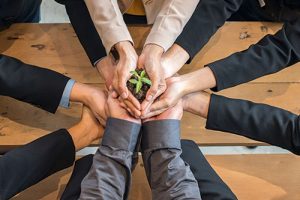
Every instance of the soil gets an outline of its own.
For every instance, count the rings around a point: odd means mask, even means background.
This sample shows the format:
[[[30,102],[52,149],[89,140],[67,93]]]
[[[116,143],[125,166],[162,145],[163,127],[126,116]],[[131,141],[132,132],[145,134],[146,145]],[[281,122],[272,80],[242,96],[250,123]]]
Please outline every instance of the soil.
[[[128,81],[127,82],[127,87],[129,90],[133,95],[140,103],[143,102],[150,87],[151,86],[145,83],[143,83],[143,85],[141,89],[137,94],[135,91],[135,84],[133,84]],[[143,70],[144,69],[136,69],[136,72],[140,75]],[[130,79],[134,79],[138,80],[137,79],[133,74]],[[149,78],[147,74],[144,76],[147,78]]]

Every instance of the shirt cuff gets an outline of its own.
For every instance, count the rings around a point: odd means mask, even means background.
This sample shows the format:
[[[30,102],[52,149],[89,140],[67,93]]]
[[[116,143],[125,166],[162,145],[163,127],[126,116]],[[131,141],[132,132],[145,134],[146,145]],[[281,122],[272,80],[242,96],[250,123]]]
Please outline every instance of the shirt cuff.
[[[67,82],[67,83],[65,87],[64,92],[63,91],[62,97],[60,101],[59,106],[66,108],[69,108],[70,104],[70,95],[73,87],[75,83],[75,80],[71,79]]]
[[[150,121],[143,123],[142,132],[142,141],[141,148],[142,146],[142,151],[154,150],[166,148],[170,148],[181,149],[180,140],[180,120],[169,119],[167,120]]]
[[[139,136],[141,125],[139,124],[124,120],[115,118],[108,118],[104,134],[101,145],[103,146],[107,146],[111,148],[115,148],[120,150],[124,150],[132,152],[135,150],[136,146]]]

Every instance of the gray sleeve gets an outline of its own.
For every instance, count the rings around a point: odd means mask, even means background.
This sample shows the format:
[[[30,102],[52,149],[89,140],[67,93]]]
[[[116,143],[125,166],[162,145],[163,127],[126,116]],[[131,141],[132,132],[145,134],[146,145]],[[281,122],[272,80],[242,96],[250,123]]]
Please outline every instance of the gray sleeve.
[[[160,121],[152,121],[144,123],[142,129],[142,141],[141,146],[144,164],[148,181],[152,191],[152,199],[159,200],[178,199],[176,200],[185,199],[201,199],[198,184],[190,169],[189,165],[182,160],[180,156],[181,155],[180,134],[180,120],[162,120]]]
[[[133,153],[136,147],[141,126],[138,124],[114,118],[109,118],[107,121],[106,127],[103,139],[101,144],[95,155],[94,155],[92,167],[87,175],[83,180],[81,184],[81,190],[80,199],[84,200],[97,199],[112,199],[116,200],[121,199],[127,199],[131,181],[131,175],[132,159]]]

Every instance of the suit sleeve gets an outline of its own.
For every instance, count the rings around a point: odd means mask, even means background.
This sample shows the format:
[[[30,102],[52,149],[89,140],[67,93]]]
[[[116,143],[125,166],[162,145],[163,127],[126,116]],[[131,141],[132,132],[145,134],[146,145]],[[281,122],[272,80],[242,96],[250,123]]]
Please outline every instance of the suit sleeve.
[[[172,46],[176,39],[180,34],[188,21],[192,15],[196,7],[200,0],[191,0],[187,1],[177,0],[165,0],[162,4],[159,12],[156,18],[149,34],[145,42],[145,45],[150,44],[156,44],[162,47],[166,51]]]
[[[17,59],[7,56],[0,54],[0,95],[7,96],[32,104],[45,110],[54,113],[59,105],[62,95],[69,78],[63,75],[53,71],[23,63],[23,62]]]
[[[299,116],[285,110],[267,105],[254,103],[249,101],[237,99],[232,99],[216,95],[212,95],[207,119],[206,128],[213,130],[223,131],[247,137],[259,141],[268,143],[272,145],[278,146],[288,150],[296,154],[300,155],[300,123]]]
[[[101,38],[107,54],[111,51],[112,47],[117,43],[123,41],[129,41],[133,44],[133,41],[125,23],[123,19],[123,16],[119,8],[118,1],[116,0],[85,0],[85,2],[95,26]]]
[[[62,129],[38,139],[28,144],[10,151],[0,158],[0,199],[3,200],[9,199],[18,193],[33,185],[56,172],[65,168],[72,166],[75,158],[75,148],[71,137],[66,129]]]
[[[236,196],[221,178],[215,171],[200,150],[198,145],[194,141],[188,140],[181,140],[182,153],[181,156],[184,161],[190,165],[191,170],[195,177],[198,183],[199,188],[201,193],[202,200],[237,200]]]
[[[85,0],[55,0],[59,3],[64,5],[65,7],[71,23],[77,36],[87,55],[90,61],[93,66],[102,58],[106,56],[106,51],[103,45],[100,37],[94,25],[88,10],[84,1]]]
[[[175,43],[182,47],[189,55],[191,59],[187,62],[191,62],[194,57],[203,47],[209,40],[211,37],[225,22],[234,13],[238,10],[243,2],[243,0],[201,0],[198,4],[192,16],[184,28],[182,32],[176,40]]]
[[[152,191],[152,198],[157,200],[174,199],[201,199],[198,184],[188,164],[184,162],[180,156],[182,152],[180,142],[180,120],[163,120],[161,121],[151,121],[143,124],[142,139],[141,149],[142,149],[143,162],[145,167],[147,178]]]
[[[259,77],[277,72],[300,61],[300,48],[299,44],[300,40],[300,18],[296,21],[284,24],[283,28],[274,35],[267,35],[256,44],[252,45],[246,50],[241,52],[235,53],[228,57],[207,65],[213,72],[216,78],[217,86],[211,90],[218,91],[244,83],[255,79]]]
[[[95,155],[94,155],[92,167],[86,177],[82,181],[80,199],[84,200],[87,199],[126,199],[128,198],[131,181],[132,157],[138,141],[140,129],[141,125],[127,121],[113,118],[109,118],[107,122],[103,139],[101,144]]]

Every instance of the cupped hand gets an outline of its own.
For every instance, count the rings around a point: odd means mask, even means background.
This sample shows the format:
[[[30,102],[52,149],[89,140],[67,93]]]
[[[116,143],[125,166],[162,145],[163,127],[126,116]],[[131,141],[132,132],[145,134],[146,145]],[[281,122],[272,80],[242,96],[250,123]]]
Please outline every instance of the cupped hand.
[[[183,104],[181,98],[174,106],[169,108],[160,114],[153,117],[147,118],[142,121],[144,122],[158,120],[163,120],[172,119],[181,120],[181,119],[183,115]]]
[[[174,77],[167,79],[166,84],[167,82],[167,90],[149,107],[147,109],[142,111],[142,115],[141,118],[143,119],[155,116],[160,114],[172,107],[176,105],[185,94],[185,86],[184,82],[182,82],[180,77]]]
[[[122,107],[120,102],[117,97],[114,96],[113,91],[109,91],[106,108],[106,112],[108,117],[117,118],[117,119],[121,119],[132,122],[137,123],[141,123],[141,120],[139,119],[137,119],[130,115],[125,108]]]
[[[116,62],[112,56],[113,55],[108,55],[100,60],[96,65],[96,67],[100,75],[104,80],[107,88],[109,88],[112,83],[115,71],[117,67],[117,63]]]
[[[166,90],[166,84],[164,75],[164,71],[162,68],[161,64],[161,60],[163,52],[163,48],[157,45],[153,44],[149,44],[144,47],[144,48],[138,60],[138,67],[141,68],[145,69],[152,83],[152,84],[146,95],[146,99],[142,102],[141,107],[142,111],[146,108],[159,96]]]

